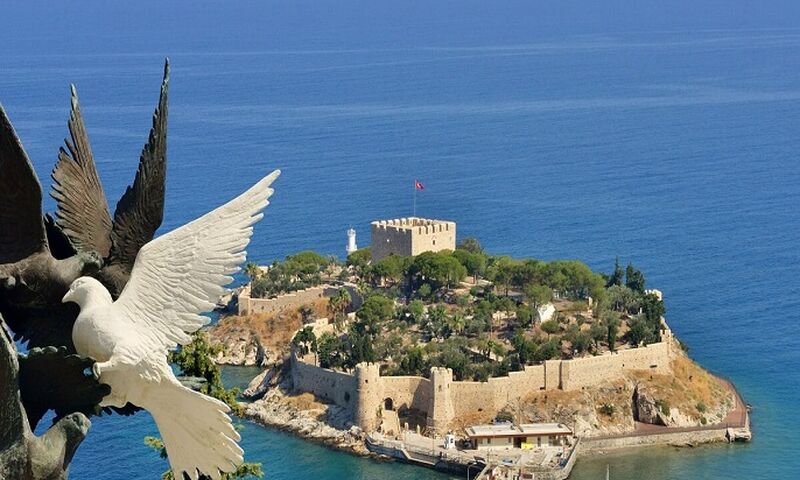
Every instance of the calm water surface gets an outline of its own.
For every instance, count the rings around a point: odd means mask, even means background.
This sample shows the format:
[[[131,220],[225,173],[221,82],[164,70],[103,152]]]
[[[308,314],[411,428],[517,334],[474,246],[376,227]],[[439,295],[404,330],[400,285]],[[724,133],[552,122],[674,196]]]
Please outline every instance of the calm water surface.
[[[211,12],[207,3],[108,5],[87,2],[69,8],[26,3],[5,8],[0,38],[0,96],[46,185],[67,125],[69,82],[77,85],[102,179],[113,204],[132,177],[157,97],[162,57],[172,57],[168,195],[163,231],[168,231],[226,201],[275,167],[284,171],[264,221],[257,227],[249,258],[263,263],[307,247],[341,256],[350,225],[358,231],[360,245],[368,244],[368,222],[410,214],[414,177],[427,185],[417,198],[418,214],[458,221],[459,236],[476,235],[491,252],[545,258],[577,258],[608,272],[616,255],[644,269],[649,285],[665,292],[670,324],[701,364],[734,380],[754,410],[755,441],[750,445],[641,450],[579,460],[573,479],[601,479],[608,463],[615,479],[798,478],[800,461],[793,451],[800,422],[795,410],[800,401],[800,355],[797,348],[800,211],[800,31],[797,7],[791,2],[758,3],[759,8],[712,1],[698,12],[687,2],[670,2],[670,9],[641,2],[584,2],[545,6],[517,3],[406,4],[398,8],[372,3],[249,4],[243,10]],[[248,460],[262,462],[270,479],[320,479],[447,478],[426,470],[356,458],[247,423],[242,437]],[[71,479],[117,480],[157,478],[167,465],[142,444],[142,436],[157,433],[149,416],[99,418],[74,459]]]

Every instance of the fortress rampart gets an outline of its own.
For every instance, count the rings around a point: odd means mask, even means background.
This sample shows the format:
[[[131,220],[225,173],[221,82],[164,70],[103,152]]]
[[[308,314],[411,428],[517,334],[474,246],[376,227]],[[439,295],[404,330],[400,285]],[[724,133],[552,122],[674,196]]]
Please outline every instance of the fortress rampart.
[[[296,357],[292,357],[292,374],[295,391],[311,392],[348,410],[351,414],[353,423],[368,431],[376,429],[381,421],[381,410],[385,408],[396,410],[407,407],[427,414],[427,426],[440,433],[447,431],[455,418],[482,411],[497,411],[538,390],[576,390],[593,387],[620,378],[628,370],[649,370],[660,373],[669,373],[675,346],[671,331],[667,328],[662,331],[662,341],[643,347],[620,350],[614,353],[568,360],[549,360],[540,365],[526,366],[523,371],[511,372],[507,376],[492,378],[485,382],[454,381],[452,371],[446,368],[432,368],[430,379],[413,376],[380,376],[378,364],[359,364],[353,374],[336,372],[305,363]]]
[[[375,221],[371,223],[372,243],[371,241],[372,260],[377,261],[392,254],[400,256],[417,255],[426,251],[454,250],[456,246],[456,226],[455,222],[414,217]]]
[[[361,298],[354,285],[345,284],[341,285],[333,285],[327,284],[296,291],[269,298],[252,298],[249,283],[238,294],[238,312],[240,316],[259,313],[277,313],[286,310],[296,309],[303,304],[309,304],[318,299],[335,295],[340,288],[346,288],[351,295],[351,308],[356,309],[360,306]]]

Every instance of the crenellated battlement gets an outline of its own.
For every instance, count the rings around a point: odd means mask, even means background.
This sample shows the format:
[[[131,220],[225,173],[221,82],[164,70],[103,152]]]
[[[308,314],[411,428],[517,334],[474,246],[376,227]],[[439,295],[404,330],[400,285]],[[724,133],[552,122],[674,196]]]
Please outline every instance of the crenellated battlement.
[[[456,238],[456,226],[455,222],[450,221],[412,217],[375,221],[371,222],[372,235],[372,258],[374,262],[389,255],[407,256],[414,255],[427,251],[454,250]]]

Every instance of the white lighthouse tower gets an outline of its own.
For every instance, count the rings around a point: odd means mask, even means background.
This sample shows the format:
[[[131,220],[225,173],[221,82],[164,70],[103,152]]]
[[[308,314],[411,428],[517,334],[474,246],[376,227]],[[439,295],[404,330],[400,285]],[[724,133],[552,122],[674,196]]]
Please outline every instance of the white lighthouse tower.
[[[350,255],[358,249],[356,242],[356,231],[352,228],[347,230],[348,241],[346,249],[347,254]]]

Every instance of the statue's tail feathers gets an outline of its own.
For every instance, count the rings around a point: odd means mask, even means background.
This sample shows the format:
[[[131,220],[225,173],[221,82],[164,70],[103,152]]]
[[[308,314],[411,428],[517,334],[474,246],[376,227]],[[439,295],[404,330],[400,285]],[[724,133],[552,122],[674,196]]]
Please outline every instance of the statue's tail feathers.
[[[230,410],[228,406],[220,401],[187,388],[173,379],[163,378],[157,390],[150,397],[147,405],[143,405],[152,415],[157,425],[166,449],[171,468],[176,479],[183,479],[183,471],[193,480],[197,479],[201,473],[216,479],[220,478],[220,472],[233,473],[243,461],[243,451],[237,444],[240,438],[227,414]]]

